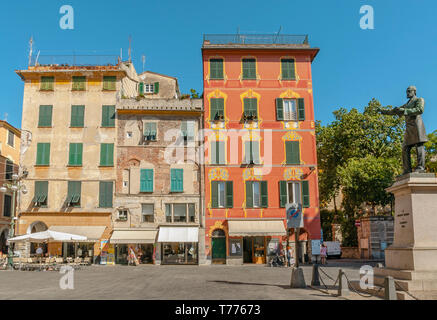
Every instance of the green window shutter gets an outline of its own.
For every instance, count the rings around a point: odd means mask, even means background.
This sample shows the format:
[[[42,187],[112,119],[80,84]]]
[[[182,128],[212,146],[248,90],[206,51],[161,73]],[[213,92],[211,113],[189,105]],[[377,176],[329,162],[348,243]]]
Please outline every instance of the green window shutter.
[[[71,114],[71,127],[83,127],[84,125],[84,110],[85,106],[83,105],[72,105]]]
[[[300,164],[300,156],[299,145],[299,141],[286,141],[286,164]]]
[[[153,169],[141,169],[140,178],[140,191],[143,192],[153,192]]]
[[[116,76],[104,76],[103,79],[103,90],[116,90]]]
[[[233,181],[226,181],[225,184],[226,202],[226,208],[233,208]]]
[[[41,105],[39,109],[39,121],[38,126],[41,127],[51,127],[52,125],[52,110],[53,106],[51,105]]]
[[[142,95],[144,94],[144,84],[145,83],[141,82],[139,84],[139,94]]]
[[[81,196],[81,182],[79,181],[68,181],[68,187],[67,202],[68,204],[73,203],[77,204],[75,205],[77,206]]]
[[[50,143],[38,143],[37,146],[37,154],[36,165],[49,165],[50,155]]]
[[[267,208],[268,206],[268,188],[267,181],[261,181],[260,185],[261,189],[261,207],[263,208]]]
[[[295,63],[294,59],[283,59],[281,60],[282,78],[284,80],[295,80]]]
[[[251,116],[249,115],[256,116],[257,116],[257,99],[255,98],[244,98],[244,114],[247,116]]]
[[[113,166],[113,162],[114,154],[113,156],[114,150],[114,144],[108,143],[103,143],[101,144],[100,157],[100,165],[103,166]]]
[[[40,90],[47,90],[51,91],[54,90],[54,77],[49,76],[41,77],[41,85]]]
[[[309,181],[305,180],[303,181],[302,182],[302,195],[303,207],[306,208],[310,207],[310,203],[309,186]]]
[[[77,166],[81,166],[82,164],[83,144],[81,143],[70,143],[69,156],[69,165]]]
[[[246,207],[248,208],[252,208],[253,206],[253,182],[251,181],[247,181],[245,182],[246,188]]]
[[[223,59],[210,59],[210,79],[223,79]]]
[[[283,208],[285,207],[288,201],[287,196],[287,181],[279,181],[279,185],[280,203],[280,207]]]
[[[171,169],[171,192],[183,192],[183,169]]]
[[[243,79],[256,79],[256,60],[254,59],[243,59]]]
[[[154,92],[155,94],[159,93],[159,82],[155,82],[154,85]]]
[[[213,121],[217,119],[217,100],[219,100],[215,98],[211,98],[210,101],[210,120]]]
[[[223,141],[220,141],[216,142],[216,143],[218,155],[218,159],[217,157],[218,164],[225,164],[226,162],[225,155],[225,142]]]
[[[102,106],[102,127],[115,127],[115,106],[113,105],[106,105]]]
[[[99,207],[105,208],[109,208],[112,207],[113,187],[113,182],[109,182],[101,181],[99,187]]]
[[[32,202],[36,202],[47,203],[48,193],[48,181],[35,181],[35,192],[34,197],[32,200]]]
[[[283,99],[281,98],[277,98],[276,101],[276,112],[277,120],[284,120],[283,103]]]
[[[72,79],[72,90],[75,91],[82,91],[86,89],[86,77],[84,76],[73,76]]]
[[[219,182],[217,181],[211,181],[211,194],[212,204],[212,208],[218,208],[218,186]]]
[[[212,141],[211,144],[211,164],[218,164],[218,150],[219,152],[217,145],[218,143],[216,141]]]
[[[304,121],[305,119],[305,105],[304,100],[303,98],[299,98],[298,101],[298,120],[300,121]]]
[[[219,116],[225,117],[224,116],[224,99],[222,98],[211,98],[210,119],[211,121],[216,120],[217,120]]]

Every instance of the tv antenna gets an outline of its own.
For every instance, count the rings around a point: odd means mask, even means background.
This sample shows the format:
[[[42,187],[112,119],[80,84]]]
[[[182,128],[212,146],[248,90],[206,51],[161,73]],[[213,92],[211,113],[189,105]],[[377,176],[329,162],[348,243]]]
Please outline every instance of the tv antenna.
[[[131,59],[131,47],[132,39],[130,35],[129,36],[129,51],[128,49],[129,62],[133,61]]]
[[[275,42],[276,42],[279,35],[282,29],[282,26],[280,26],[275,38]]]
[[[142,71],[144,74],[145,64],[146,59],[145,55],[142,55]]]
[[[32,57],[33,51],[33,36],[30,37],[29,46],[30,47],[29,50],[28,65],[29,67],[31,64]]]

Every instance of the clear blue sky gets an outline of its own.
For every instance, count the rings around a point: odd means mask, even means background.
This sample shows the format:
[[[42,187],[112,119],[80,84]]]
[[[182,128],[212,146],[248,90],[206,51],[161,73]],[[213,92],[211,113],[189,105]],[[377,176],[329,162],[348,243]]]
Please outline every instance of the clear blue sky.
[[[340,107],[362,109],[373,96],[384,104],[401,105],[406,101],[405,92],[408,85],[415,84],[418,88],[418,94],[426,99],[425,120],[427,133],[437,129],[437,22],[437,2],[433,0],[323,0],[303,1],[291,0],[249,1],[238,0],[204,1],[197,0],[181,1],[161,1],[67,0],[60,1],[50,0],[32,1],[28,0],[3,3],[0,12],[0,86],[1,90],[0,119],[8,114],[7,120],[20,128],[23,90],[23,83],[13,70],[27,67],[28,43],[30,36],[34,37],[36,50],[47,53],[97,52],[119,54],[121,48],[126,59],[128,44],[128,35],[132,36],[132,55],[137,71],[142,72],[141,54],[146,55],[146,69],[178,77],[182,92],[189,92],[190,87],[202,92],[202,81],[201,46],[203,33],[236,33],[238,26],[241,33],[275,33],[282,25],[282,33],[297,34],[309,34],[310,45],[322,48],[313,65],[313,80],[316,118],[326,123],[332,120],[332,111]],[[62,30],[59,26],[59,8],[65,4],[72,5],[75,11],[75,30]],[[372,5],[375,11],[375,30],[363,30],[359,28],[360,7],[367,4]]]

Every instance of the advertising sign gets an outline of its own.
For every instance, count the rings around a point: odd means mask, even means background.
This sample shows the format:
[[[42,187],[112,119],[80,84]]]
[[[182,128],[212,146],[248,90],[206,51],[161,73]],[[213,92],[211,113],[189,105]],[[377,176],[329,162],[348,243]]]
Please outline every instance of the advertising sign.
[[[311,249],[312,255],[320,255],[320,249],[321,241],[319,240],[311,240]]]
[[[295,203],[287,203],[286,206],[286,211],[287,227],[290,228],[300,228],[304,226],[303,223],[303,219],[302,208],[301,204]]]

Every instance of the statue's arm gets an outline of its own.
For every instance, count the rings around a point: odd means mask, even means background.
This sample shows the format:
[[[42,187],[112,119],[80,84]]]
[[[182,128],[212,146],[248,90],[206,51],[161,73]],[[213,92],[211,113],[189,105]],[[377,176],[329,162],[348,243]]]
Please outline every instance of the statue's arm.
[[[422,98],[418,98],[412,106],[405,107],[404,110],[404,115],[418,115],[423,113],[424,111],[424,99]]]
[[[380,110],[380,113],[384,115],[403,115],[403,110],[401,110],[399,109],[403,107],[396,107],[394,108],[393,108],[389,110]]]

